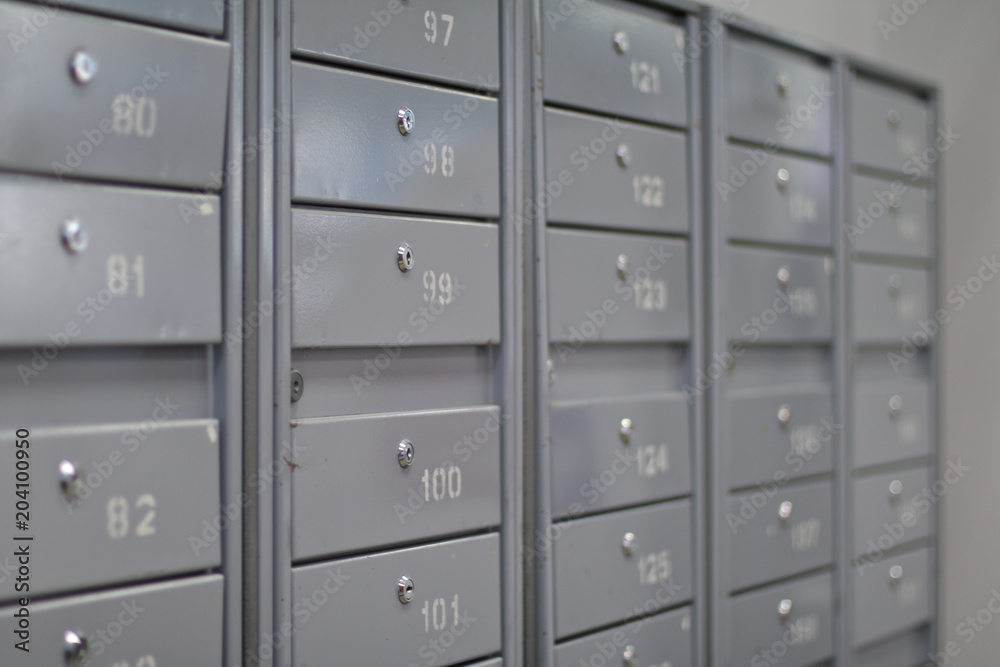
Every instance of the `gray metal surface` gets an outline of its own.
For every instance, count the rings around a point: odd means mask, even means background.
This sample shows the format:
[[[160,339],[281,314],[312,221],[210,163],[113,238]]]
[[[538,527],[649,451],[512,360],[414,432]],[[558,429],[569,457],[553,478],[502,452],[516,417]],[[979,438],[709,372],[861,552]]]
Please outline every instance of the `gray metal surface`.
[[[479,90],[496,90],[500,88],[498,0],[447,0],[435,2],[432,8],[413,6],[405,0],[372,0],[360,2],[353,0],[293,0],[292,5],[294,55],[371,67],[385,71],[474,87]]]
[[[210,526],[219,514],[219,458],[218,423],[214,420],[170,422],[171,403],[167,400],[148,422],[73,428],[31,429],[26,449],[32,472],[28,510],[23,518],[28,522],[31,541],[7,541],[0,549],[0,562],[17,562],[18,548],[27,547],[30,552],[30,593],[35,596],[142,580],[164,575],[208,569],[220,564],[219,526]],[[11,461],[11,473],[0,478],[0,490],[13,500],[17,489],[13,466],[16,451],[14,432],[5,433],[0,451]],[[60,486],[61,461],[69,461],[74,467],[80,483],[74,497],[66,496]],[[0,600],[16,600],[15,576],[0,582]]]
[[[721,445],[722,457],[718,464],[723,466],[729,489],[746,487],[759,483],[768,483],[828,472],[833,469],[834,438],[836,431],[830,384],[815,383],[731,390],[727,392],[725,440]],[[781,418],[788,416],[784,423]]]
[[[70,630],[87,639],[90,659],[86,664],[150,666],[170,664],[180,659],[184,665],[222,665],[223,613],[223,576],[211,575],[44,601],[31,600],[29,654],[15,648],[16,606],[0,608],[0,630],[9,640],[0,644],[0,660],[2,664],[29,667],[47,667],[66,665],[64,633]]]
[[[923,153],[928,146],[929,106],[914,95],[903,90],[886,86],[861,78],[855,78],[851,90],[851,151],[853,163],[914,176],[928,175],[927,161],[911,159]]]
[[[859,344],[880,343],[900,347],[906,339],[919,346],[928,344],[928,337],[929,327],[939,325],[932,319],[928,322],[931,285],[930,275],[927,270],[855,262],[853,269],[854,288],[852,305],[853,341]]]
[[[551,483],[553,516],[563,517],[685,495],[692,489],[691,455],[692,445],[688,403],[682,395],[672,393],[553,403],[550,408],[552,473]],[[630,421],[627,444],[620,432],[624,418]]]
[[[686,351],[685,347],[654,344],[616,344],[583,346],[576,349],[564,344],[555,344],[546,351],[552,362],[552,373],[546,373],[547,384],[552,387],[548,398],[553,402],[595,398],[627,397],[641,394],[680,391],[686,379],[685,371]]]
[[[233,3],[209,2],[202,0],[60,0],[59,5],[71,9],[79,9],[129,19],[154,23],[169,27],[215,35],[219,35],[223,32],[224,22],[224,10],[227,6],[231,9]]]
[[[862,557],[869,553],[874,557],[889,549],[926,537],[930,534],[930,502],[926,496],[920,497],[925,491],[930,494],[932,481],[929,468],[924,467],[916,469],[853,479],[853,501],[856,509],[853,520],[854,556]]]
[[[849,619],[853,630],[853,646],[863,646],[894,633],[916,626],[926,621],[933,611],[929,603],[933,582],[929,549],[920,549],[908,553],[885,557],[877,563],[854,568],[850,575],[855,603],[853,617]],[[892,574],[899,574],[899,578],[893,578]]]
[[[555,600],[555,629],[556,639],[682,603],[690,599],[693,593],[692,560],[692,505],[684,500],[575,520],[553,526],[552,550]],[[623,542],[628,532],[634,536],[631,552],[626,553]]]
[[[575,347],[591,342],[630,341],[675,341],[687,339],[690,335],[688,253],[688,242],[654,237],[551,229],[547,231],[548,321],[550,342],[567,343]],[[627,265],[623,272],[618,269],[619,258],[626,255]]]
[[[546,181],[551,200],[547,208],[547,221],[658,232],[687,232],[690,228],[688,197],[687,144],[685,135],[675,131],[653,129],[619,120],[550,109],[545,112]]]
[[[917,665],[927,665],[928,654],[934,655],[931,649],[931,628],[926,627],[919,630],[906,633],[860,651],[854,655],[852,664],[856,667],[913,667]]]
[[[739,596],[728,602],[727,607],[732,632],[725,650],[727,657],[724,664],[732,667],[774,664],[790,667],[803,667],[816,664],[825,659],[833,657],[834,651],[835,600],[832,575],[824,574],[819,576],[771,587]],[[779,604],[785,600],[792,602],[790,612],[784,616],[779,613]]]
[[[626,653],[635,664],[677,667],[695,667],[693,641],[693,614],[690,606],[655,616],[635,620],[618,628],[582,637],[557,645],[554,652],[554,663],[556,667],[584,667],[597,664],[615,665],[619,657],[627,666]]]
[[[490,217],[499,215],[499,181],[500,177],[498,105],[495,99],[324,66],[296,63],[292,65],[293,121],[293,199],[298,202],[377,206],[385,209]],[[412,111],[415,122],[409,134],[403,136],[397,126],[397,113],[404,108]]]
[[[727,189],[724,196],[720,193],[727,206],[728,238],[736,240],[768,242],[777,244],[828,247],[832,246],[832,175],[830,165],[820,161],[777,154],[768,156],[764,150],[729,147],[729,164],[739,169],[751,164],[757,169],[740,188]]]
[[[929,191],[904,180],[889,181],[855,174],[851,178],[852,206],[847,212],[843,229],[853,252],[897,256],[930,258],[931,225]]]
[[[637,5],[630,6],[628,11],[588,0],[576,0],[571,4],[554,0],[542,0],[539,36],[541,40],[545,101],[682,127],[688,123],[686,73],[687,67],[678,67],[678,63],[685,63],[684,45],[685,35],[681,26],[667,21],[668,15],[645,12]],[[623,49],[618,50],[613,40],[618,33],[624,35]]]
[[[333,655],[339,663],[351,665],[427,664],[450,665],[501,650],[500,546],[499,537],[494,534],[292,569],[292,600],[326,600],[313,614],[295,613],[292,655],[296,667],[328,664]],[[404,604],[397,596],[397,583],[404,574],[413,581],[412,600]],[[309,611],[304,603],[298,609]]]
[[[772,147],[777,146],[822,155],[831,155],[833,136],[832,74],[829,67],[816,58],[797,51],[768,44],[746,36],[730,33],[726,46],[727,70],[725,86],[728,97],[725,115],[728,126],[728,136]]]
[[[828,257],[743,248],[730,248],[725,251],[729,271],[726,328],[730,340],[779,343],[800,342],[823,342],[832,339],[832,283],[833,261]],[[782,269],[787,269],[788,276],[786,288],[781,286]]]
[[[292,216],[292,259],[299,279],[292,284],[293,311],[292,336],[294,347],[404,346],[434,344],[495,344],[500,342],[500,288],[498,230],[495,224],[453,222],[295,209]],[[399,265],[398,248],[409,246],[413,267],[403,271]]]
[[[729,497],[726,516],[722,518],[729,540],[728,558],[725,566],[729,568],[731,586],[729,590],[734,591],[792,576],[799,573],[831,564],[834,558],[833,539],[833,485],[829,480],[791,485],[768,484],[753,492]],[[786,520],[781,515],[786,503],[791,503],[789,515]]]
[[[853,393],[853,464],[855,469],[886,463],[927,456],[935,449],[930,428],[931,393],[928,381],[924,379],[909,378],[889,381],[857,381]],[[892,410],[898,404],[899,410]]]
[[[0,280],[6,287],[0,294],[0,346],[46,346],[57,350],[82,344],[153,344],[215,342],[221,338],[221,238],[219,200],[215,197],[201,197],[195,209],[190,196],[131,189],[63,184],[36,178],[0,177],[0,233],[8,237],[0,248]],[[71,220],[81,224],[87,245],[77,253],[70,250],[60,231]],[[46,349],[47,359],[56,356]]]
[[[230,61],[230,48],[222,42],[61,11],[48,18],[47,25],[0,61],[0,77],[9,93],[0,98],[0,126],[17,129],[0,134],[0,168],[67,176],[218,190],[222,177]],[[35,4],[1,2],[0,7],[0,33],[19,35],[39,9]],[[82,50],[96,62],[96,72],[87,83],[78,83],[71,73],[70,60]]]
[[[293,421],[294,470],[292,475],[293,559],[302,559],[445,536],[500,525],[500,429],[502,421],[497,406],[474,408]],[[405,439],[414,447],[412,461],[404,468],[398,458],[398,446]]]

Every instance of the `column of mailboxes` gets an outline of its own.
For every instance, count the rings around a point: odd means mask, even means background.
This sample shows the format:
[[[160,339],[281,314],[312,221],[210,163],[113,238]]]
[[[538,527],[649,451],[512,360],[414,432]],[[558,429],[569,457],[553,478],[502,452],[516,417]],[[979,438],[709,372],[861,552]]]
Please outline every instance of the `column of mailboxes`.
[[[834,656],[834,461],[839,427],[834,413],[833,282],[833,172],[835,100],[830,60],[731,28],[717,47],[722,76],[715,85],[719,136],[713,157],[718,163],[710,186],[713,205],[715,320],[708,377],[713,379],[713,530],[715,541],[713,637],[714,665],[817,664]]]
[[[230,59],[221,12],[208,3],[179,0],[155,5],[80,1],[73,7],[0,1],[0,32],[6,36],[0,70],[3,93],[0,115],[0,397],[3,438],[0,486],[6,531],[0,550],[1,664],[14,665],[110,664],[149,667],[183,650],[187,664],[222,663],[223,582],[219,533],[205,534],[205,525],[220,524],[220,425],[213,412],[213,346],[222,339],[220,189],[222,182]]]
[[[853,566],[847,574],[850,599],[847,628],[857,664],[884,665],[911,654],[913,663],[926,661],[930,638],[929,622],[933,605],[933,511],[945,482],[936,485],[933,470],[935,450],[931,347],[939,327],[946,322],[933,312],[933,170],[941,147],[929,143],[933,115],[928,99],[909,89],[852,70],[849,81],[849,170],[844,228],[852,258],[849,312],[851,324],[850,449],[848,560]]]
[[[691,313],[690,275],[691,191],[690,154],[691,93],[688,67],[683,58],[686,17],[629,5],[542,0],[540,24],[544,91],[544,182],[546,209],[545,251],[548,337],[551,539],[553,589],[554,665],[586,664],[693,664],[693,537],[693,409],[681,391],[690,367]]]
[[[294,664],[445,665],[486,658],[476,665],[500,665],[501,641],[500,536],[502,410],[498,403],[494,365],[501,340],[499,54],[498,1],[442,2],[418,7],[405,2],[330,3],[317,0],[297,0],[293,5],[291,81],[292,131],[292,465],[292,659]]]

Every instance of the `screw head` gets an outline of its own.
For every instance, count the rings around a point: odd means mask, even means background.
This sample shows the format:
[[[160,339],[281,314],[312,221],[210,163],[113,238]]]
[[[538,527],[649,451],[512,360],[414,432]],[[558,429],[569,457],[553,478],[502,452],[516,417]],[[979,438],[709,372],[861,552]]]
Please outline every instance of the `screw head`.
[[[398,443],[397,454],[397,458],[400,466],[404,468],[409,467],[413,461],[415,453],[413,444],[408,439],[403,439]]]
[[[620,438],[623,444],[627,445],[630,443],[633,427],[633,421],[629,418],[624,418],[620,420],[619,431]]]
[[[291,402],[296,402],[300,400],[304,391],[304,378],[301,372],[293,369],[291,372],[290,385]]]
[[[781,288],[785,288],[788,286],[790,279],[790,270],[787,266],[783,266],[778,269],[777,275],[777,279],[778,283]]]
[[[400,270],[405,273],[413,268],[415,261],[412,249],[408,244],[404,243],[398,246],[397,251],[397,264]]]
[[[61,240],[65,249],[72,254],[76,254],[85,250],[89,241],[89,234],[82,224],[78,219],[73,218],[65,221],[61,226],[60,233]]]
[[[782,599],[778,605],[778,613],[780,617],[785,618],[791,614],[792,608],[792,601],[789,599]]]
[[[787,97],[788,91],[790,90],[792,83],[789,75],[783,73],[779,75],[777,82],[777,91],[780,97]]]
[[[613,34],[613,44],[615,51],[619,54],[625,54],[629,49],[629,42],[627,34],[622,30],[616,30]]]
[[[95,58],[85,51],[81,49],[74,52],[70,61],[70,71],[73,78],[78,84],[87,84],[95,77],[98,71],[98,64]]]
[[[626,254],[621,254],[617,256],[616,266],[618,275],[621,280],[626,280],[628,273],[628,258]]]
[[[897,274],[893,274],[889,277],[888,284],[888,288],[890,295],[894,297],[898,295],[902,287],[902,281],[901,277]]]
[[[623,663],[624,667],[634,667],[635,663],[636,653],[636,648],[632,645],[627,645],[624,650],[622,655],[623,659]]]
[[[629,147],[625,144],[620,144],[616,150],[616,159],[621,168],[625,168],[630,164],[631,156]]]
[[[71,461],[65,459],[60,461],[59,465],[60,487],[63,493],[68,496],[75,496],[79,488],[80,482],[77,469]]]
[[[414,594],[414,584],[412,579],[405,575],[404,575],[399,578],[397,586],[397,594],[399,599],[402,604],[406,604],[413,600]]]
[[[791,411],[789,405],[785,404],[785,405],[780,406],[777,415],[778,420],[781,425],[784,426],[788,424],[791,418]]]
[[[889,109],[887,116],[887,120],[889,125],[894,128],[898,126],[901,122],[901,113],[896,109]]]
[[[75,631],[69,630],[64,631],[64,656],[66,667],[75,667],[84,663],[88,657],[88,644],[86,638]]]
[[[889,486],[889,492],[892,497],[897,497],[901,495],[903,488],[901,480],[893,480]]]
[[[414,129],[415,123],[415,115],[409,108],[401,107],[397,113],[397,127],[402,135],[407,135]]]
[[[627,532],[623,537],[622,543],[622,547],[625,555],[629,558],[632,554],[635,541],[635,535],[631,532]]]
[[[903,575],[903,571],[901,565],[893,565],[890,570],[889,575],[891,580],[896,581],[900,580]]]
[[[788,520],[791,516],[793,507],[791,501],[784,501],[779,505],[779,509],[778,513],[780,518],[783,522]]]
[[[897,395],[892,395],[889,400],[889,413],[891,417],[897,417],[901,411],[902,407],[902,401],[901,396]]]
[[[777,172],[776,178],[778,187],[783,189],[787,186],[790,181],[790,172],[785,168],[780,168]]]

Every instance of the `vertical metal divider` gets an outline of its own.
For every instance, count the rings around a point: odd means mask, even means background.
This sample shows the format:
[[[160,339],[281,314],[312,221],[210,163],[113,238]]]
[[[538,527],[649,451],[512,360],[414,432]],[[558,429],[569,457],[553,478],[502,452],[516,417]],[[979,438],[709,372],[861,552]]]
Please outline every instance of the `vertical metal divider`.
[[[703,296],[705,283],[702,269],[704,246],[704,225],[702,194],[703,184],[709,182],[702,174],[703,165],[702,140],[702,85],[700,59],[687,59],[688,116],[689,120],[687,139],[689,186],[687,195],[689,203],[689,268],[691,315],[692,323],[688,354],[687,383],[696,382],[698,369],[702,363],[707,310]],[[703,397],[695,395],[694,405],[690,406],[692,429],[692,465],[694,564],[694,665],[706,664],[708,577],[706,537],[708,520],[705,477],[708,466],[706,441],[705,402]],[[689,45],[701,35],[700,15],[689,13],[685,21],[685,46]]]
[[[525,44],[525,32],[519,29],[524,16],[524,4],[513,0],[501,0],[501,77],[500,96],[502,168],[500,233],[501,253],[501,303],[502,341],[494,380],[496,396],[502,397],[502,490],[501,519],[502,569],[501,573],[503,658],[505,666],[520,667],[523,663],[524,629],[522,625],[524,603],[523,572],[524,480],[521,470],[523,447],[524,320],[524,231],[518,214],[527,184],[520,176],[525,173],[525,153],[521,148],[526,137],[530,143],[531,132],[525,133],[524,122],[530,102],[523,97],[526,88],[521,69]]]
[[[240,336],[228,337],[225,333],[237,330],[243,311],[244,243],[243,228],[243,171],[232,170],[223,198],[223,337],[213,362],[213,412],[221,424],[221,506],[227,506],[243,492],[242,430],[243,345]],[[222,541],[222,571],[224,575],[223,665],[239,665],[242,649],[242,615],[243,605],[242,564],[243,516],[231,519]],[[243,4],[229,7],[225,17],[225,35],[231,46],[232,59],[230,67],[228,116],[225,165],[240,164],[245,159],[243,148],[245,79],[244,20]]]
[[[529,371],[533,376],[534,397],[532,409],[534,413],[533,455],[526,456],[534,462],[530,487],[534,494],[534,506],[526,526],[525,546],[532,567],[535,610],[533,646],[535,667],[551,667],[554,659],[554,589],[552,556],[549,541],[552,512],[551,507],[549,442],[549,374],[547,368],[549,341],[547,321],[546,240],[547,209],[539,197],[544,191],[545,158],[544,151],[544,114],[541,6],[540,0],[533,0],[531,20],[532,65],[531,89],[532,97],[531,119],[534,143],[531,186],[528,191],[531,201],[531,209],[523,218],[533,226],[531,254],[526,253],[532,264],[531,276],[533,283],[526,293],[534,297],[533,358]]]
[[[833,107],[834,147],[833,184],[834,255],[835,261],[834,310],[834,410],[835,418],[843,426],[833,440],[839,454],[834,458],[835,506],[835,542],[841,545],[835,556],[834,568],[835,590],[840,603],[835,606],[834,625],[834,647],[837,665],[851,665],[849,598],[853,555],[851,524],[851,495],[852,459],[849,449],[852,436],[850,422],[848,389],[851,381],[852,352],[850,335],[851,327],[849,302],[851,253],[844,231],[845,227],[850,177],[848,110],[848,70],[843,57],[837,57],[833,63],[834,97],[836,101]]]
[[[267,87],[267,95],[262,95],[262,106],[266,106],[265,118],[275,126],[273,154],[268,164],[271,170],[267,193],[272,206],[270,218],[273,244],[272,294],[275,300],[271,376],[267,393],[274,406],[273,413],[271,459],[280,471],[273,481],[273,562],[271,566],[273,581],[273,617],[270,630],[275,637],[282,636],[283,629],[292,627],[291,547],[292,513],[291,500],[291,467],[282,463],[292,459],[290,414],[291,334],[292,281],[283,279],[292,273],[291,226],[291,124],[278,126],[278,119],[292,118],[291,75],[291,2],[287,0],[270,0],[273,4],[270,25],[274,34],[266,60],[273,67],[272,86]],[[290,632],[288,638],[273,649],[275,667],[290,667],[292,663],[292,643]]]
[[[945,153],[940,150],[938,160],[931,166],[930,183],[931,202],[929,212],[932,227],[929,240],[931,253],[930,280],[932,287],[928,295],[929,303],[928,313],[933,317],[939,308],[940,282],[940,241],[942,237],[940,222],[940,177],[942,164],[946,159]],[[941,479],[941,456],[942,448],[940,421],[940,368],[942,339],[930,343],[930,360],[929,367],[931,404],[929,434],[932,439],[930,468],[932,481]],[[933,506],[929,523],[932,531],[930,608],[931,612],[931,627],[929,640],[930,654],[936,655],[939,644],[941,609],[940,581],[941,569],[941,511],[939,504]],[[939,90],[935,87],[927,89],[931,120],[928,129],[928,146],[932,146],[937,138],[938,129],[941,125]]]
[[[699,361],[703,373],[709,367],[712,351],[726,349],[722,309],[722,296],[726,283],[723,223],[712,185],[724,171],[726,158],[724,128],[725,80],[725,41],[728,37],[728,27],[724,26],[719,10],[705,7],[702,19],[704,25],[721,28],[701,54],[704,87],[703,118],[703,138],[704,172],[703,203],[704,272],[706,311],[706,348]],[[720,576],[725,555],[715,513],[725,503],[722,465],[717,465],[722,434],[721,411],[721,389],[716,382],[707,388],[705,421],[706,425],[704,491],[706,510],[706,554],[709,558],[706,603],[711,631],[707,636],[705,665],[721,664],[717,646],[727,638],[725,611],[725,585]]]

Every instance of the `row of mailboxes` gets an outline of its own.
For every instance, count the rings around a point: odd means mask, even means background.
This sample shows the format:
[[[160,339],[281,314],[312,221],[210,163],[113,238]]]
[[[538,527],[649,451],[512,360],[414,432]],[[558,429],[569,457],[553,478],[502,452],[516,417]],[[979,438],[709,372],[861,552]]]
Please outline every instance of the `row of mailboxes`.
[[[193,664],[257,664],[598,665],[913,665],[933,646],[935,531],[931,490],[935,482],[934,284],[934,88],[691,4],[539,0],[529,12],[506,0],[264,3],[277,22],[260,50],[230,41],[248,27],[242,2],[78,0],[58,6],[0,1],[0,28],[14,36],[0,78],[16,95],[0,106],[0,315],[0,402],[10,462],[21,439],[33,448],[32,634],[40,664],[72,664],[88,655],[133,667],[180,657]],[[0,625],[13,634],[20,591],[6,574],[14,547],[0,550]],[[256,144],[239,143],[243,101],[254,98],[275,114]],[[239,439],[244,398],[274,372],[244,424],[274,411]],[[244,581],[242,549],[256,552],[257,582]],[[265,82],[242,78],[259,52]],[[241,191],[276,201],[242,208]],[[17,477],[3,477],[0,492],[13,498]],[[19,665],[16,649],[4,644],[0,659]]]

